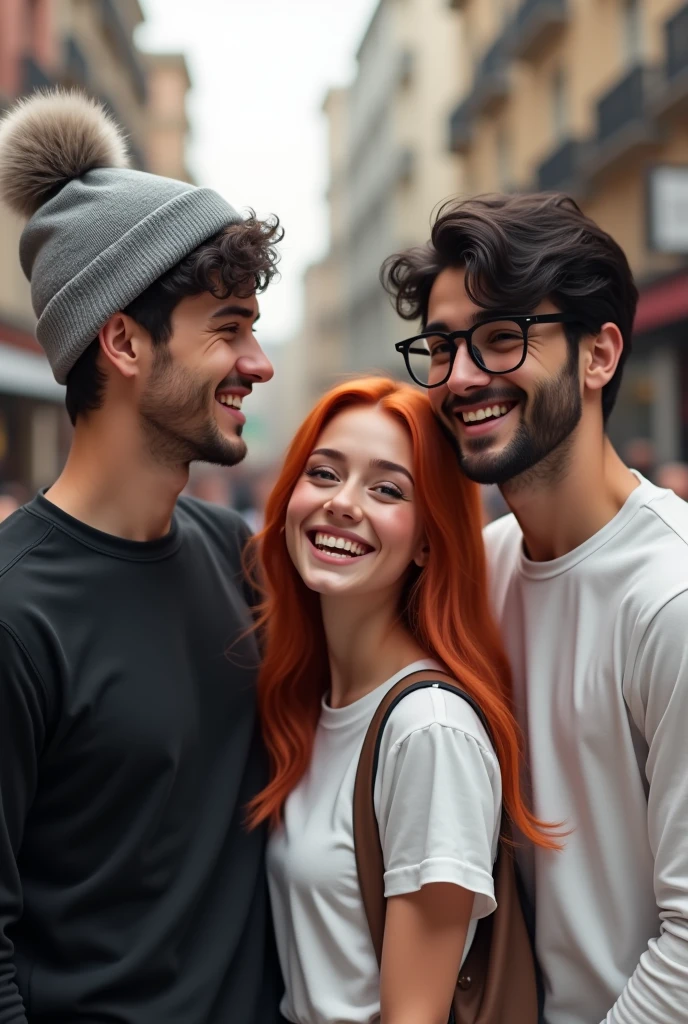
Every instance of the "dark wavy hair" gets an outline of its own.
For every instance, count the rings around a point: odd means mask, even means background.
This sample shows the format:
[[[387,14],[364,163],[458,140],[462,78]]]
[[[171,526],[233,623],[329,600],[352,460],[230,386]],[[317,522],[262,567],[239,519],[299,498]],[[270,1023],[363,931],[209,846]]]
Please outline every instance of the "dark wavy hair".
[[[251,210],[250,215],[243,221],[230,225],[200,245],[154,282],[123,310],[148,332],[154,345],[164,344],[170,339],[172,312],[184,298],[209,291],[220,299],[233,295],[246,298],[265,289],[277,273],[279,255],[276,247],[284,233],[276,216],[260,221]],[[83,353],[68,375],[65,402],[72,425],[79,415],[101,407],[107,380],[98,364],[99,342],[97,337]]]
[[[626,359],[630,355],[633,323],[638,294],[627,259],[619,245],[580,209],[573,199],[563,193],[537,193],[517,195],[484,195],[462,200],[451,200],[440,206],[428,243],[390,256],[381,267],[381,280],[401,317],[426,324],[431,289],[437,276],[446,268],[465,268],[465,288],[472,301],[491,312],[531,313],[543,300],[550,299],[561,311],[580,315],[582,324],[564,328],[571,349],[589,332],[599,330],[606,321],[618,324],[625,345],[615,373],[602,392],[602,411],[606,422],[616,400]]]

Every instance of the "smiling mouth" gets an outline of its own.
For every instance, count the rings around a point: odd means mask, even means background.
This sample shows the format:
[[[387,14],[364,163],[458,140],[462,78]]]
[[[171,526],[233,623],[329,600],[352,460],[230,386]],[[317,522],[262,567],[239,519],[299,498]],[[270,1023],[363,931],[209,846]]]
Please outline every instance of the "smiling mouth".
[[[490,433],[500,421],[506,419],[520,404],[517,399],[513,398],[508,400],[484,402],[477,404],[470,409],[454,408],[453,413],[454,417],[460,422],[462,431],[469,437],[482,434]]]
[[[246,417],[242,410],[242,406],[244,395],[234,393],[225,391],[220,391],[215,393],[215,402],[222,407],[224,414],[228,414],[237,424],[242,425],[246,422]]]
[[[459,409],[455,413],[464,425],[469,426],[479,423],[483,423],[487,421],[494,421],[503,418],[519,403],[513,399],[513,401],[485,404],[466,411]]]
[[[229,394],[223,393],[216,396],[216,401],[221,405],[238,410],[242,410],[242,405],[243,397],[235,394]]]
[[[372,552],[374,548],[366,543],[320,531],[310,530],[306,535],[312,546],[318,551],[332,558],[351,561]]]

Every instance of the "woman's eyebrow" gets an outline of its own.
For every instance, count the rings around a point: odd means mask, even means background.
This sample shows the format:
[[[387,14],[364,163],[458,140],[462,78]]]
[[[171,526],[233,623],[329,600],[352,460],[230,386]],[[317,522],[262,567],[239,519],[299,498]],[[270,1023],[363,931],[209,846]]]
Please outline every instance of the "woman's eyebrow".
[[[311,456],[320,455],[332,459],[340,461],[346,461],[344,454],[338,450],[326,448],[320,448],[311,452]]]
[[[382,459],[371,459],[370,462],[371,467],[400,473],[406,476],[413,485],[415,483],[410,472],[405,467],[390,461]]]
[[[371,459],[370,464],[371,468],[381,469],[393,472],[404,474],[415,487],[413,478],[410,472],[403,466],[388,460],[382,459]],[[312,451],[311,456],[317,455],[343,462],[347,462],[345,454],[335,449],[325,448],[320,448]]]

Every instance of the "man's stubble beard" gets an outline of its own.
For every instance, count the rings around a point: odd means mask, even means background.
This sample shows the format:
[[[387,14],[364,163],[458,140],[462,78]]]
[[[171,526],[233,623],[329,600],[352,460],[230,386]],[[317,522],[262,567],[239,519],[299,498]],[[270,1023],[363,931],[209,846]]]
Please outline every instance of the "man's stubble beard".
[[[151,378],[142,399],[139,411],[150,455],[156,463],[176,466],[198,461],[223,466],[232,466],[242,461],[247,452],[246,444],[241,438],[241,424],[237,428],[237,437],[232,440],[223,435],[209,411],[209,403],[214,400],[216,387],[207,382],[201,383],[186,370],[174,364],[165,346],[160,346],[155,352]]]
[[[574,432],[582,417],[582,403],[579,384],[577,347],[571,346],[567,362],[555,379],[541,384],[535,389],[529,403],[531,413],[527,422],[522,416],[514,437],[500,453],[480,457],[480,448],[488,449],[492,441],[489,437],[473,439],[469,452],[464,452],[457,438],[444,421],[440,421],[456,452],[462,470],[469,479],[482,484],[498,484],[505,494],[510,496],[520,491],[543,485],[552,486],[564,477],[570,464]]]

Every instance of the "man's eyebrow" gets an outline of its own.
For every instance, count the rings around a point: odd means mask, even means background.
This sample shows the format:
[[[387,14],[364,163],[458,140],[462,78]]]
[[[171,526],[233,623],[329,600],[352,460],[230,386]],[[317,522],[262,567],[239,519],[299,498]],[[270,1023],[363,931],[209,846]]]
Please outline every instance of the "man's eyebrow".
[[[382,469],[403,474],[414,484],[413,478],[410,472],[404,467],[391,461],[380,459],[370,459],[370,466],[373,468]],[[325,448],[321,448],[313,451],[310,456],[320,455],[337,461],[346,462],[346,457],[342,452],[335,449]]]
[[[222,307],[211,314],[211,319],[214,319],[227,316],[238,316],[247,319],[253,319],[253,309],[249,307],[245,307],[240,305],[228,305]],[[258,313],[253,321],[255,324],[260,318],[260,313]]]
[[[504,314],[500,311],[479,310],[470,315],[468,319],[468,329],[483,321],[504,316],[508,316],[508,314]],[[453,333],[445,322],[441,321],[434,321],[425,326],[424,333],[440,332],[441,333]]]
[[[442,321],[432,321],[425,326],[423,333],[430,333],[435,332],[450,333],[448,325]]]

